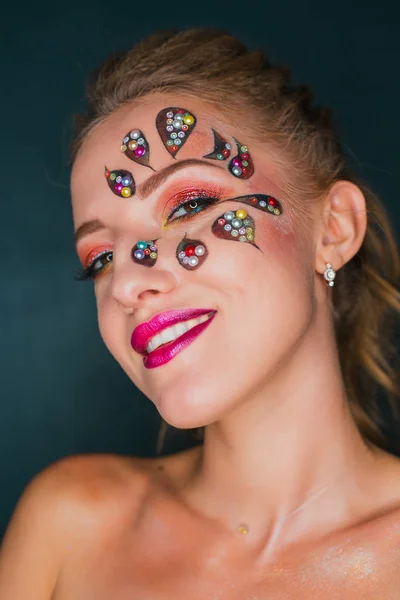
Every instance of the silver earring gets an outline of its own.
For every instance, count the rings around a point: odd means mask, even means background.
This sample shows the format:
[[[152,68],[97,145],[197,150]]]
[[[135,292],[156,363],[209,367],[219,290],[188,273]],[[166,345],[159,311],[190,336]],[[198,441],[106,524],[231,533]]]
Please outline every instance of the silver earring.
[[[330,263],[326,263],[326,269],[324,273],[324,277],[326,281],[327,281],[329,286],[334,286],[334,280],[336,276],[336,272],[335,271]]]

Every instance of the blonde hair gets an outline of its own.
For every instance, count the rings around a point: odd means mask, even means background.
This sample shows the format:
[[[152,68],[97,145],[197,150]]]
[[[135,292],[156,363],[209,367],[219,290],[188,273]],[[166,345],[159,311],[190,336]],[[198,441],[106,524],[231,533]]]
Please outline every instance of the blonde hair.
[[[284,66],[272,65],[262,52],[248,50],[240,41],[223,31],[212,29],[194,29],[178,32],[159,32],[145,39],[128,51],[111,57],[98,71],[88,89],[88,112],[78,118],[78,132],[73,147],[74,155],[94,127],[123,105],[156,93],[170,92],[200,98],[218,108],[234,123],[246,116],[246,129],[257,139],[271,144],[289,167],[283,186],[304,225],[309,221],[310,207],[324,196],[334,182],[345,179],[357,184],[365,196],[368,222],[365,238],[358,253],[338,271],[333,291],[334,325],[344,383],[353,416],[364,439],[381,447],[385,444],[377,399],[379,392],[384,392],[396,416],[396,400],[400,395],[399,371],[393,364],[397,356],[393,338],[400,309],[400,295],[397,289],[400,271],[399,253],[386,210],[379,199],[351,170],[336,133],[330,108],[313,105],[314,94],[305,86],[294,86],[289,83],[290,70]],[[167,427],[164,422],[158,439],[161,444]],[[204,427],[192,431],[200,440]],[[221,101],[229,96],[229,103]]]

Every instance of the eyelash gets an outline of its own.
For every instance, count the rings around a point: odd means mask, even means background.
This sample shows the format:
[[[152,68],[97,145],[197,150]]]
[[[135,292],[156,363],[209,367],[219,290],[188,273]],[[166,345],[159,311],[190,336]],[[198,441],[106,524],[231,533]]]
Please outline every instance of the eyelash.
[[[176,206],[167,218],[167,222],[173,223],[182,221],[183,220],[188,221],[194,218],[198,213],[206,211],[219,202],[220,197],[212,196],[196,196],[196,197],[181,203]],[[78,269],[74,279],[79,281],[92,280],[96,279],[97,275],[103,271],[105,266],[111,262],[112,256],[112,251],[108,250],[96,256],[87,267]],[[181,210],[185,210],[188,205],[193,211],[179,216],[169,221],[172,216]],[[195,202],[198,206],[200,202],[205,206],[202,210],[198,207],[190,207],[190,204],[194,204]],[[95,266],[100,260],[102,267],[96,271]]]

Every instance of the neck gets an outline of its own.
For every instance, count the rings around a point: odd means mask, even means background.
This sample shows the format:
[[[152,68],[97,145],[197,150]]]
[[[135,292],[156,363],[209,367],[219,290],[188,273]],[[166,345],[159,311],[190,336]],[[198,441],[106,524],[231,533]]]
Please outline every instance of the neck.
[[[302,538],[308,539],[321,537],[351,521],[356,510],[364,506],[368,497],[367,488],[379,454],[365,444],[351,416],[345,393],[333,334],[317,323],[310,329],[293,356],[285,361],[285,365],[247,399],[242,400],[225,418],[206,427],[203,446],[196,472],[186,491],[188,496],[207,516],[219,519],[229,530],[237,530],[243,523],[248,530],[247,539],[267,553],[272,553],[278,546],[287,545]]]

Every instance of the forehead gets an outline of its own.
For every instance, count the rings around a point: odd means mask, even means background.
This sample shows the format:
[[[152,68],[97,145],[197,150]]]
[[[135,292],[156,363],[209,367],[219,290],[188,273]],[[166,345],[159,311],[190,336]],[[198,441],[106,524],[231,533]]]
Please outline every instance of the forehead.
[[[83,143],[74,162],[71,177],[71,187],[73,214],[75,222],[92,218],[96,218],[99,207],[109,210],[116,206],[123,207],[123,203],[110,202],[110,191],[104,177],[105,167],[109,170],[127,170],[132,174],[137,188],[155,172],[160,171],[185,159],[201,159],[214,148],[214,129],[234,146],[234,138],[250,147],[251,156],[257,155],[257,164],[254,175],[246,181],[240,181],[228,173],[227,165],[221,165],[221,175],[231,186],[239,184],[244,193],[246,186],[258,188],[261,193],[268,189],[270,194],[280,197],[279,174],[275,161],[264,144],[257,143],[240,124],[230,122],[223,114],[223,107],[220,111],[205,101],[182,96],[164,95],[160,94],[122,107],[113,113],[91,131]],[[156,118],[159,112],[170,107],[179,107],[195,115],[196,123],[187,140],[174,157],[167,151],[156,128]],[[149,163],[153,170],[128,158],[121,150],[122,142],[128,133],[135,129],[139,129],[147,141],[150,152]],[[207,178],[213,175],[208,164]],[[185,167],[179,172],[183,175],[190,167]],[[219,161],[207,159],[211,163],[215,166]]]
[[[134,129],[141,129],[150,147],[150,165],[157,171],[180,159],[196,156],[200,156],[200,151],[203,155],[207,148],[213,146],[213,138],[212,127],[228,137],[232,136],[232,127],[208,104],[199,100],[180,96],[166,95],[160,95],[120,108],[93,129],[88,135],[79,151],[74,163],[72,173],[72,186],[80,180],[84,170],[86,178],[90,177],[90,169],[99,165],[104,169],[105,164],[112,169],[124,167],[134,172],[135,181],[139,183],[151,174],[151,169],[134,163],[125,157],[121,150],[122,141],[129,132]],[[158,112],[170,106],[180,107],[189,111],[196,117],[196,124],[185,144],[176,155],[176,159],[169,155],[165,149],[156,127],[156,117]]]

